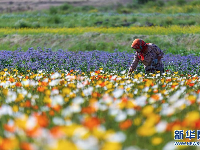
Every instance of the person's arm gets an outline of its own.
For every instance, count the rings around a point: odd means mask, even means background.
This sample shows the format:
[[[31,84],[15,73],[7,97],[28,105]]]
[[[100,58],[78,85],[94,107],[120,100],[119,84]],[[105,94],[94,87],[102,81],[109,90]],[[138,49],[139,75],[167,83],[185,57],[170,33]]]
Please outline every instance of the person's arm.
[[[128,72],[129,74],[133,72],[137,67],[139,60],[138,55],[137,57],[137,52],[134,56],[133,62],[132,63],[130,67]]]

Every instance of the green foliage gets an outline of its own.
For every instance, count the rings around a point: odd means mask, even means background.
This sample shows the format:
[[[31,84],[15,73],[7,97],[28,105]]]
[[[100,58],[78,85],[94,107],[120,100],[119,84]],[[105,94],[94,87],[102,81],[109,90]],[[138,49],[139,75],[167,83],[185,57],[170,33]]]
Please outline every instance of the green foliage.
[[[49,9],[49,13],[53,15],[58,13],[58,11],[57,7],[51,6]]]
[[[186,4],[186,0],[177,0],[177,4],[179,5],[183,5]]]
[[[57,15],[54,15],[52,16],[47,19],[47,23],[49,24],[50,23],[54,24],[58,24],[62,23],[62,19]]]
[[[67,3],[64,4],[60,6],[60,10],[61,10],[65,11],[71,9],[69,8],[73,8],[73,6]]]
[[[19,20],[15,23],[15,27],[20,28],[30,28],[31,26],[31,24],[27,21],[23,19],[20,20]]]
[[[196,5],[200,5],[200,1],[198,0],[193,0],[192,2],[191,0],[191,5],[195,6]]]
[[[134,4],[135,2],[139,4],[143,4],[153,1],[157,1],[155,0],[133,0]]]

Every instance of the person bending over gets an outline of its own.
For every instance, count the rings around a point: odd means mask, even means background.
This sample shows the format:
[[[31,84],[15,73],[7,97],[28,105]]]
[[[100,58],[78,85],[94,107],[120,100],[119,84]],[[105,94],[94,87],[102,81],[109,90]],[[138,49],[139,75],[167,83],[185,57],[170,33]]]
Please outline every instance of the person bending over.
[[[146,43],[141,39],[135,39],[132,44],[131,46],[134,50],[135,48],[136,53],[135,53],[133,61],[129,69],[128,73],[131,74],[137,67],[139,61],[141,61],[143,63],[145,71],[146,74],[151,73],[155,73],[156,71],[160,71],[160,73],[163,73],[164,71],[164,66],[162,62],[161,57],[162,59],[164,54],[163,52],[158,46],[152,43]]]

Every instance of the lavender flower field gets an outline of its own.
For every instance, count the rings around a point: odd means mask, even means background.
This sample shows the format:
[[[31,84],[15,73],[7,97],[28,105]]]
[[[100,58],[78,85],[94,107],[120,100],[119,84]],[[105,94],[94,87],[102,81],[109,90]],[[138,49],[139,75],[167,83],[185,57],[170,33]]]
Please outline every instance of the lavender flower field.
[[[114,53],[110,53],[105,51],[100,51],[96,50],[92,51],[79,51],[75,52],[69,51],[59,50],[55,52],[50,49],[45,49],[39,48],[35,50],[34,48],[29,48],[26,52],[18,50],[16,51],[0,51],[0,63],[1,61],[0,69],[2,70],[6,68],[9,70],[16,69],[21,72],[25,72],[29,70],[33,71],[42,70],[50,72],[54,72],[60,70],[74,70],[78,73],[85,72],[96,71],[100,68],[109,73],[109,72],[114,70],[118,73],[128,70],[133,59],[134,53],[119,52],[115,51]],[[188,73],[192,75],[199,74],[200,70],[199,66],[200,62],[200,57],[193,55],[182,56],[180,55],[166,54],[163,59],[164,64],[165,66],[165,70],[168,70],[172,72],[177,72],[177,71],[181,74],[186,74]],[[139,65],[137,72],[144,71],[142,65]]]

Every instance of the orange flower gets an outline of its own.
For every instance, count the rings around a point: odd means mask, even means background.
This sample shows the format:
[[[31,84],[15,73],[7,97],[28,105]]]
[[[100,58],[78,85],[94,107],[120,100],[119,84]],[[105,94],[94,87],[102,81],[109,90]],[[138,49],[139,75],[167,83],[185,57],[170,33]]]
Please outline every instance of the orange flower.
[[[105,82],[103,82],[99,85],[102,87],[104,87],[106,85]]]
[[[50,131],[51,135],[55,138],[59,138],[65,135],[64,134],[64,133],[59,126],[57,126],[50,129]]]
[[[15,79],[13,78],[9,78],[9,80],[11,83],[15,81]]]
[[[58,112],[61,110],[61,106],[60,105],[56,105],[52,107],[52,109]]]
[[[100,73],[100,70],[98,70],[96,71],[94,72],[98,74]]]
[[[181,121],[177,120],[173,122],[172,122],[167,125],[167,129],[165,130],[170,131],[174,128],[173,127],[177,125],[184,126],[184,125]]]
[[[10,139],[6,138],[5,140],[4,138],[0,144],[0,149],[3,150],[7,150],[14,149],[16,145],[14,144],[12,139]]]
[[[128,98],[124,96],[124,97],[121,98],[121,101],[125,103],[127,103],[128,99]]]
[[[43,127],[47,127],[49,123],[49,121],[46,115],[42,114],[44,115],[36,115],[38,123],[39,126]]]
[[[27,137],[28,136],[33,138],[34,137],[39,137],[41,134],[41,130],[37,127],[34,128],[29,130],[26,130]]]
[[[167,82],[171,82],[171,79],[166,79]]]
[[[39,108],[37,105],[32,106],[33,109],[36,110]]]
[[[157,99],[158,101],[160,97],[159,96],[159,95],[155,94],[150,97],[157,101]]]
[[[101,94],[97,92],[93,92],[92,95],[92,97],[100,97],[101,95]]]
[[[100,125],[100,120],[96,117],[92,117],[90,118],[86,118],[84,122],[83,121],[83,125],[90,129],[92,129]]]
[[[15,126],[13,124],[12,126],[5,124],[4,127],[5,130],[13,133],[14,131],[15,133]]]
[[[125,130],[129,128],[130,126],[131,128],[132,122],[129,118],[128,120],[124,121],[119,124],[120,129]]]
[[[29,100],[28,99],[25,103],[25,107],[31,107],[31,101]]]
[[[42,86],[48,86],[48,83],[46,82],[41,82]]]
[[[200,93],[200,89],[198,89],[197,92],[198,95]]]
[[[41,86],[37,88],[37,91],[42,92],[44,92],[45,89],[43,88],[45,87],[41,87]]]
[[[53,110],[50,110],[49,113],[50,116],[54,116],[54,114],[55,114]]]
[[[23,85],[19,82],[18,81],[15,85],[18,87],[21,87]]]
[[[34,149],[32,145],[31,144],[26,142],[22,142],[20,145],[20,149],[25,150],[33,150]]]
[[[189,86],[191,87],[195,85],[194,83],[190,83]]]
[[[90,106],[89,107],[85,107],[81,109],[83,110],[80,112],[84,113],[91,114],[95,112],[95,108],[94,108]]]

